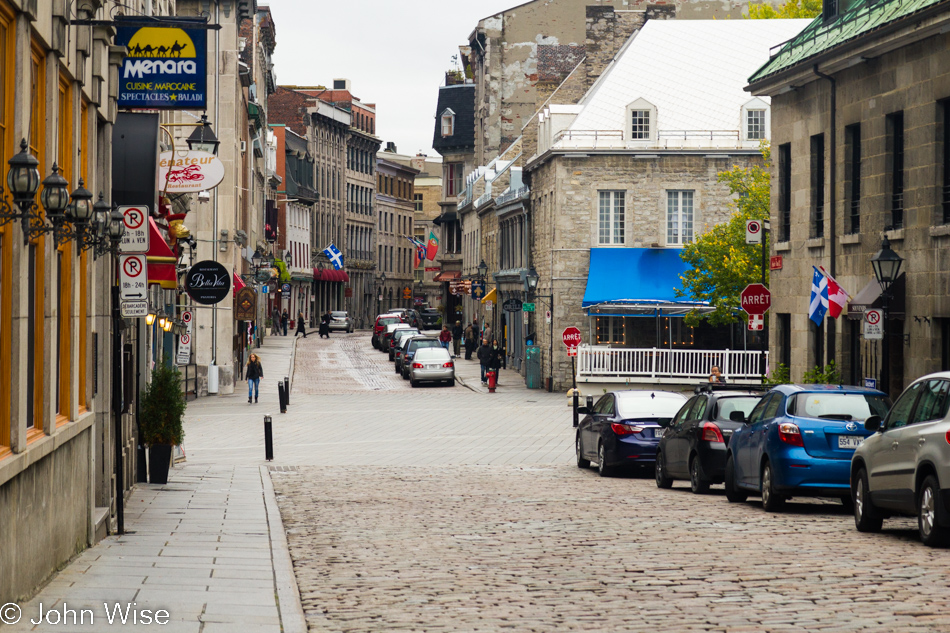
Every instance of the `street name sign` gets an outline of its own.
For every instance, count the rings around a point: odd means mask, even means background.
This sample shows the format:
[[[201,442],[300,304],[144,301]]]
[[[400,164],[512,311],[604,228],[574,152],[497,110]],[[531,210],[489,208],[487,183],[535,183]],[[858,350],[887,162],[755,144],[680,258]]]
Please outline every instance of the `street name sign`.
[[[863,321],[864,338],[867,340],[882,340],[884,336],[883,319],[883,310],[879,309],[869,309],[865,311]]]
[[[531,303],[526,302],[522,304],[522,310],[526,312],[535,312],[536,308],[535,303],[531,302]]]
[[[120,301],[134,300],[147,301],[147,270],[146,257],[143,253],[134,255],[124,255],[119,257],[120,285]]]
[[[568,348],[576,347],[581,344],[582,339],[581,332],[577,327],[569,326],[562,332],[562,341]]]
[[[767,287],[759,283],[754,283],[746,286],[740,296],[742,309],[750,315],[763,315],[769,310],[771,302],[771,297],[770,292]]]
[[[148,220],[149,206],[121,206],[117,208],[122,215],[125,226],[125,230],[121,239],[119,248],[120,252],[125,254],[138,253],[147,253],[149,249],[149,225]]]

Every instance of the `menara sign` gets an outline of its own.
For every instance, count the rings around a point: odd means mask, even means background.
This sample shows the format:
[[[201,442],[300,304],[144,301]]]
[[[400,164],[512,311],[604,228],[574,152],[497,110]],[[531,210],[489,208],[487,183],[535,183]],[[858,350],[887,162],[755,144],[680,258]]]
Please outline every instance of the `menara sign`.
[[[181,109],[192,110],[206,108],[207,44],[206,21],[175,17],[173,21],[157,18],[147,26],[138,21],[131,25],[123,25],[122,19],[116,20],[115,45],[127,47],[127,56],[120,67],[118,108]],[[187,28],[192,21],[197,28]]]

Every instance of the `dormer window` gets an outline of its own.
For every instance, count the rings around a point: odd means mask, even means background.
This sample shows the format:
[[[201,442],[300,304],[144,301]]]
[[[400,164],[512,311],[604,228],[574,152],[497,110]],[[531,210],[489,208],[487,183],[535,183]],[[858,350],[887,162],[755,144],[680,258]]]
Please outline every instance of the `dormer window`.
[[[643,99],[638,99],[627,106],[625,138],[632,141],[650,141],[656,139],[657,111],[654,105]]]
[[[740,117],[742,138],[746,141],[760,141],[769,139],[770,123],[770,117],[769,104],[760,98],[754,98],[742,106]]]
[[[452,136],[454,133],[454,127],[455,113],[450,109],[446,109],[441,116],[441,133],[442,137]]]

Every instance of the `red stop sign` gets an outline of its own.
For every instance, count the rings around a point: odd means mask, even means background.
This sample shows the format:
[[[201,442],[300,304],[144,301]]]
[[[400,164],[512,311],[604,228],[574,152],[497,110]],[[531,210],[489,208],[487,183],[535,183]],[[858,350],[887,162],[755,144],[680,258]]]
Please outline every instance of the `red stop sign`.
[[[581,342],[581,333],[578,328],[572,326],[565,328],[562,335],[562,339],[565,345],[569,348],[578,346]]]
[[[741,308],[750,315],[763,315],[769,310],[771,303],[771,295],[769,289],[760,283],[749,284],[741,293]]]

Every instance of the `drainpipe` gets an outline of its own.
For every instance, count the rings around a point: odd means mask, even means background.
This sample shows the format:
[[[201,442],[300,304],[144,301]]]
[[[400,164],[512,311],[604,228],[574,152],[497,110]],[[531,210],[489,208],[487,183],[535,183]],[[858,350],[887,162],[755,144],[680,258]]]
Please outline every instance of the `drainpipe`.
[[[829,205],[829,219],[830,223],[829,240],[830,250],[829,272],[832,277],[837,276],[836,265],[836,168],[837,161],[836,144],[836,81],[834,77],[823,73],[818,70],[818,64],[814,64],[813,71],[815,75],[830,82],[831,87],[830,104],[830,159],[829,178],[830,182]],[[829,320],[827,332],[827,358],[832,361],[835,357],[835,320]]]

